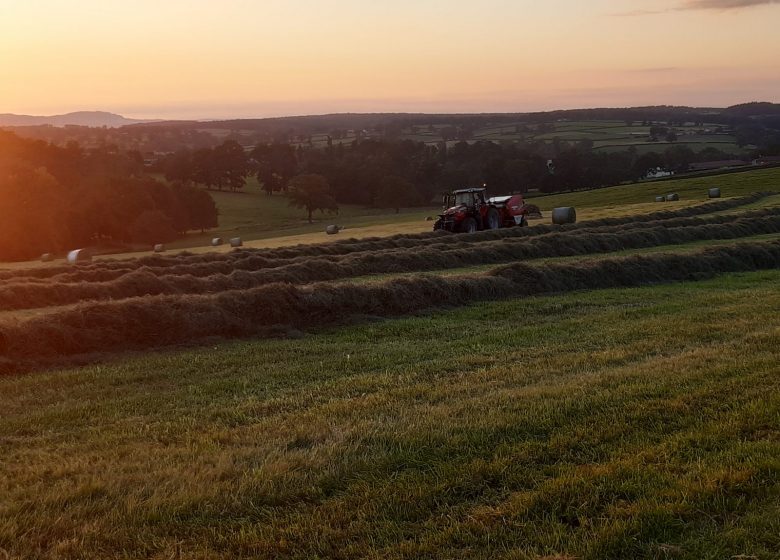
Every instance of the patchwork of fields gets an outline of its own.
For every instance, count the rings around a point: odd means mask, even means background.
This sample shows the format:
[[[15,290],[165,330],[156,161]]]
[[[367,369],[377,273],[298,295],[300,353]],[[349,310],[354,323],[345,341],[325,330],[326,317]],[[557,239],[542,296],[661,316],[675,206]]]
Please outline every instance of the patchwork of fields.
[[[479,127],[473,131],[467,142],[485,141],[500,142],[528,142],[539,141],[551,143],[555,140],[575,144],[583,140],[591,141],[594,151],[622,151],[633,145],[639,154],[650,151],[661,152],[674,145],[686,146],[697,152],[709,147],[715,148],[726,153],[741,155],[746,151],[737,144],[736,136],[720,130],[717,124],[691,124],[668,126],[677,133],[677,140],[670,142],[663,137],[650,141],[651,126],[638,122],[594,120],[590,121],[558,121],[543,123],[541,131],[538,123],[513,122]],[[442,130],[453,128],[448,125],[421,123],[404,129],[401,133],[401,138],[431,144],[443,142]],[[329,134],[313,134],[309,142],[298,143],[322,148],[328,145]],[[353,130],[341,138],[330,138],[331,144],[347,144],[357,140]],[[453,146],[459,140],[447,140],[448,145]]]
[[[431,232],[224,253],[164,255],[101,261],[75,268],[58,265],[0,271],[0,431],[0,556],[39,558],[659,558],[776,558],[780,553],[780,359],[780,187],[763,178],[761,193],[749,194],[750,177],[729,199],[622,213],[604,209],[647,200],[646,190],[574,193],[600,217],[565,226],[546,225],[458,235]],[[701,183],[673,185],[682,193],[702,193]]]
[[[713,124],[670,126],[677,134],[677,138],[673,143],[661,138],[651,141],[650,136],[651,127],[638,122],[612,121],[559,121],[547,123],[542,131],[538,130],[538,125],[520,122],[482,127],[473,132],[472,141],[536,141],[551,142],[555,140],[575,144],[584,140],[592,142],[592,149],[596,151],[619,151],[635,145],[639,154],[649,151],[662,152],[670,146],[679,145],[686,146],[697,152],[708,147],[712,147],[727,153],[740,154],[744,152],[733,135],[723,132],[714,132],[719,126]],[[422,125],[404,131],[404,138],[430,143],[441,142],[441,126],[428,127]],[[451,145],[457,141],[448,141]]]

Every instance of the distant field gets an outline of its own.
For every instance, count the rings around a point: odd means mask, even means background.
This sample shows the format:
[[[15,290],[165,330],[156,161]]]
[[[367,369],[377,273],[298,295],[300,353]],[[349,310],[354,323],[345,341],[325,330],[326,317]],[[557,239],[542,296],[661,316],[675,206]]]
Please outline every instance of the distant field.
[[[468,142],[472,143],[481,140],[498,142],[537,141],[551,142],[555,139],[571,143],[589,140],[594,141],[594,150],[603,151],[625,150],[630,146],[635,146],[640,154],[650,151],[663,151],[673,144],[684,145],[697,152],[710,146],[730,154],[741,155],[746,151],[737,145],[735,137],[725,132],[721,133],[714,132],[720,126],[709,122],[697,127],[691,124],[670,126],[678,135],[677,143],[669,143],[662,137],[651,143],[649,137],[651,127],[638,122],[606,121],[557,121],[540,124],[520,121],[484,126],[474,129]],[[442,143],[442,130],[449,126],[420,122],[401,131],[400,138],[431,144]],[[303,139],[297,138],[291,143],[296,146],[310,146],[324,148],[328,143],[328,133],[317,133]],[[230,134],[237,133],[251,138],[253,131],[249,130],[233,131],[206,128],[202,129],[221,140]],[[331,136],[330,141],[333,145],[348,144],[357,139],[356,131],[349,130],[342,139]],[[379,138],[381,134],[368,130],[366,134],[360,133],[364,138]],[[447,145],[454,145],[458,140],[448,140]],[[654,123],[659,126],[669,126],[663,123]]]
[[[713,176],[640,183],[610,187],[588,191],[567,193],[531,198],[533,202],[546,210],[559,206],[573,206],[577,208],[606,207],[614,207],[622,205],[650,202],[658,195],[669,193],[679,193],[681,201],[706,201],[708,188],[719,187],[724,197],[739,196],[758,191],[769,191],[780,192],[780,168],[772,168]],[[659,206],[667,203],[655,203]]]
[[[556,140],[574,143],[589,139],[594,142],[593,150],[611,152],[624,150],[633,145],[640,154],[652,151],[661,152],[674,145],[684,145],[697,152],[709,147],[716,148],[729,154],[740,155],[745,151],[737,145],[735,137],[725,133],[714,133],[715,124],[676,126],[670,127],[679,134],[676,142],[671,143],[660,137],[657,142],[649,142],[650,126],[644,126],[638,121],[629,125],[623,121],[564,121],[560,122],[546,123],[552,130],[539,132],[538,125],[521,122],[487,126],[473,131],[471,142],[480,140],[493,141],[531,141],[538,140],[549,142]],[[403,138],[429,143],[441,142],[440,126],[430,132],[425,125],[417,126],[415,132],[408,128],[404,133]]]

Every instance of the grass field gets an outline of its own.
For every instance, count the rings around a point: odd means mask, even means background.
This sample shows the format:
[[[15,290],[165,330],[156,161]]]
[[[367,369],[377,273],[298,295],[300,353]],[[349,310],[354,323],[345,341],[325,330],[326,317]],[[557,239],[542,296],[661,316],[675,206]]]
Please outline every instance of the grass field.
[[[402,209],[396,214],[393,210],[370,208],[353,205],[340,205],[338,214],[317,213],[313,215],[314,224],[308,223],[305,211],[290,206],[287,198],[278,194],[270,196],[261,191],[255,177],[250,177],[244,193],[235,193],[214,191],[210,192],[216,203],[219,211],[219,227],[204,234],[191,234],[179,241],[169,244],[170,248],[182,248],[208,244],[214,236],[226,238],[238,236],[251,240],[315,233],[323,233],[327,224],[337,224],[350,228],[355,228],[404,222],[424,221],[425,217],[438,211],[438,207]]]
[[[652,151],[661,152],[674,145],[684,145],[697,152],[709,147],[715,148],[730,154],[739,155],[746,153],[744,149],[737,145],[736,138],[726,132],[714,132],[718,125],[706,124],[697,127],[689,123],[684,126],[672,126],[678,136],[677,142],[671,143],[662,138],[655,142],[650,141],[650,127],[637,122],[629,124],[623,121],[558,121],[545,124],[552,130],[539,131],[538,125],[520,122],[486,126],[475,130],[469,142],[483,141],[515,141],[519,142],[534,141],[552,142],[556,140],[575,144],[583,140],[592,140],[594,151],[622,151],[633,145],[640,154]],[[403,138],[426,143],[437,143],[442,141],[441,127],[435,127],[431,132],[426,125],[418,125],[414,130],[410,128],[404,131]]]
[[[780,548],[780,439],[780,391],[776,350],[780,336],[780,296],[777,271],[726,276],[706,282],[498,302],[378,324],[320,332],[296,340],[233,343],[199,351],[153,355],[95,367],[2,380],[2,456],[0,546],[12,556],[50,558],[128,557],[393,558],[448,557],[495,558],[726,558],[740,556],[775,559]]]
[[[99,261],[83,267],[0,271],[0,459],[0,559],[447,558],[555,560],[646,559],[777,559],[780,550],[780,194],[700,204],[713,181],[730,197],[777,189],[778,169],[541,197],[544,210],[571,200],[590,221],[563,228],[546,225],[456,236],[426,234],[216,253]],[[235,204],[234,227],[252,223],[254,212]],[[679,203],[651,203],[655,191],[681,193]],[[380,217],[354,214],[355,223]]]
[[[573,206],[577,208],[608,208],[653,201],[655,196],[670,193],[678,193],[682,201],[706,201],[709,188],[719,187],[723,197],[741,196],[755,191],[780,192],[780,168],[770,168],[713,176],[639,183],[610,187],[589,191],[565,193],[531,198],[530,200],[546,210],[559,206]]]

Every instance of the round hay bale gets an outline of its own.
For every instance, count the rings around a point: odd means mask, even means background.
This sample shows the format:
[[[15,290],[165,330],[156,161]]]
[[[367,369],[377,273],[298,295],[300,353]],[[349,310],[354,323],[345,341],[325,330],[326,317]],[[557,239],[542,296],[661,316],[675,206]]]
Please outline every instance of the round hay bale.
[[[666,199],[666,197],[664,196],[656,196],[655,198],[655,202],[664,202]]]
[[[666,195],[666,201],[679,201],[679,195],[676,193],[671,193]]]
[[[721,193],[720,188],[710,188],[708,191],[708,197],[711,198],[719,198],[721,197]]]
[[[156,253],[160,253],[165,251],[165,248],[163,244],[155,244],[153,247],[153,251]]]
[[[240,237],[234,237],[229,240],[230,245],[235,248],[240,247],[243,245],[242,240]]]
[[[333,224],[326,226],[326,233],[330,235],[337,234],[341,229],[341,227],[337,225]]]
[[[553,209],[552,214],[552,222],[555,224],[567,224],[576,222],[576,211],[574,207],[561,207]]]
[[[223,242],[222,238],[218,237],[216,237],[212,239],[211,244],[213,246],[220,246],[224,243]]]
[[[91,254],[85,249],[77,249],[69,251],[66,258],[68,263],[74,265],[83,263],[87,263],[91,262],[92,258]]]
[[[53,259],[53,255],[50,253],[43,253],[40,258],[41,262],[51,262]]]

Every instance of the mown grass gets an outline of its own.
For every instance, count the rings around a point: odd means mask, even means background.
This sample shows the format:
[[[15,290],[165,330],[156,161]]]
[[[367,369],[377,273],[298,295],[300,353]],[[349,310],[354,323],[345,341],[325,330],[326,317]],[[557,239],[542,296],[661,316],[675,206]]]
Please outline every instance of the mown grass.
[[[709,239],[671,245],[664,245],[592,254],[528,259],[521,261],[530,264],[538,264],[556,262],[594,261],[630,255],[669,254],[688,254],[696,252],[706,247],[713,247],[732,246],[742,243],[760,241],[780,240],[780,234],[771,233],[730,239]],[[499,268],[505,265],[487,264],[424,272],[441,276],[455,276],[475,274],[481,274],[491,270]],[[382,282],[396,278],[412,277],[420,272],[407,272],[405,273],[395,273],[364,275],[346,279],[346,281],[359,283],[374,282]],[[14,311],[7,311],[8,316],[13,316]]]
[[[769,168],[713,176],[653,182],[648,182],[610,187],[588,191],[565,193],[555,195],[534,197],[530,200],[546,211],[559,206],[573,206],[577,208],[615,208],[625,204],[651,203],[656,196],[668,193],[678,193],[682,202],[689,201],[707,201],[708,188],[719,187],[723,197],[743,196],[755,192],[780,192],[780,168]],[[656,203],[659,207],[667,203]]]
[[[297,235],[315,232],[322,233],[327,224],[333,223],[352,228],[362,227],[371,225],[413,221],[421,221],[437,209],[433,207],[401,209],[397,215],[393,210],[363,207],[355,205],[340,205],[338,215],[325,213],[314,213],[313,218],[315,223],[308,224],[306,211],[289,206],[289,199],[281,194],[270,196],[261,190],[255,177],[249,177],[245,191],[236,193],[215,191],[209,191],[216,203],[219,211],[219,227],[204,234],[192,233],[182,239],[170,244],[170,248],[182,248],[200,245],[208,245],[211,239],[216,236],[227,238],[237,236],[247,239],[262,239],[286,235]]]
[[[780,341],[780,271],[728,275],[706,282],[517,299],[306,335],[303,339],[231,343],[204,350],[153,354],[112,364],[0,380],[0,547],[12,557],[45,558],[283,558],[727,558],[742,554],[768,560],[780,554],[780,381],[777,348]]]

